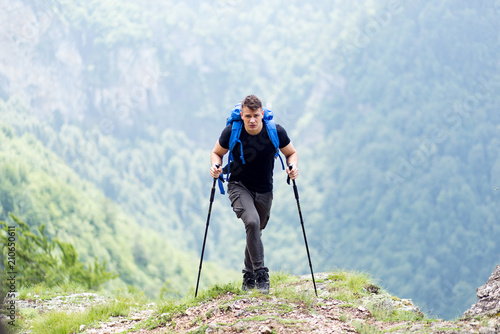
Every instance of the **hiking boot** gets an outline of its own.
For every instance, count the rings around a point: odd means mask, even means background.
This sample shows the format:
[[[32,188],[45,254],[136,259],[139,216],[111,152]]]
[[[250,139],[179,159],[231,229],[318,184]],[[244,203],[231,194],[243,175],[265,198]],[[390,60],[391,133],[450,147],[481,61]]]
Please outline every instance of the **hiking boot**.
[[[267,294],[269,293],[269,289],[270,285],[269,278],[268,270],[267,268],[263,268],[256,271],[255,277],[257,290],[262,293]]]
[[[255,274],[253,273],[245,272],[243,278],[242,289],[243,291],[247,291],[255,288],[256,287]]]

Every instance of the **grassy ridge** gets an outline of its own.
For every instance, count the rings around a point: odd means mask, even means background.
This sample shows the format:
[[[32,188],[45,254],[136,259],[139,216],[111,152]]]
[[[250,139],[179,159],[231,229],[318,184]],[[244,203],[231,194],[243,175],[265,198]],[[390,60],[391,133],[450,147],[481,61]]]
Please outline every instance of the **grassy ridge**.
[[[167,332],[203,332],[210,326],[214,326],[212,320],[224,315],[226,323],[218,323],[218,329],[230,330],[235,326],[251,327],[257,324],[276,323],[276,325],[297,328],[298,332],[310,320],[328,308],[329,314],[343,326],[351,327],[362,333],[374,332],[376,327],[370,322],[363,320],[367,314],[373,315],[373,320],[383,322],[418,322],[427,323],[431,320],[420,313],[396,308],[390,311],[380,304],[366,301],[375,294],[366,287],[375,287],[373,279],[365,273],[343,271],[343,270],[320,275],[318,282],[320,298],[316,298],[309,279],[302,278],[281,272],[271,274],[271,291],[269,295],[263,295],[255,291],[247,293],[240,290],[240,281],[234,281],[223,284],[217,284],[201,291],[196,299],[192,293],[181,299],[157,300],[153,303],[141,293],[121,292],[104,302],[93,304],[83,311],[69,314],[70,311],[55,311],[39,314],[26,309],[20,311],[23,322],[18,329],[30,328],[37,333],[78,333],[83,324],[87,328],[98,328],[113,317],[130,318],[131,315],[148,309],[152,311],[148,316],[143,316],[132,330],[152,330],[161,328]],[[73,285],[59,287],[57,291],[35,287],[22,290],[20,298],[29,298],[36,294],[38,298],[49,300],[56,295],[70,294],[83,289]],[[246,308],[238,308],[242,313],[234,318],[228,317],[238,304],[245,304]],[[380,289],[376,294],[386,299],[398,300]],[[367,307],[363,317],[354,316],[362,307]],[[334,309],[330,308],[332,304],[339,305]]]

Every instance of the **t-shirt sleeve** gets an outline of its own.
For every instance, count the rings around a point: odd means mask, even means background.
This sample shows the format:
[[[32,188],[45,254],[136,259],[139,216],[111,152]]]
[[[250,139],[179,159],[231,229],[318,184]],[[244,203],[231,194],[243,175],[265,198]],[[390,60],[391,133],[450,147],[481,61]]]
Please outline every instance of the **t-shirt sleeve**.
[[[233,125],[228,125],[222,132],[219,138],[219,143],[221,147],[225,149],[229,149],[229,143],[231,134],[232,126]]]
[[[279,144],[279,148],[283,148],[290,144],[291,141],[287,134],[286,130],[281,126],[278,124],[276,124],[277,134],[278,132]]]

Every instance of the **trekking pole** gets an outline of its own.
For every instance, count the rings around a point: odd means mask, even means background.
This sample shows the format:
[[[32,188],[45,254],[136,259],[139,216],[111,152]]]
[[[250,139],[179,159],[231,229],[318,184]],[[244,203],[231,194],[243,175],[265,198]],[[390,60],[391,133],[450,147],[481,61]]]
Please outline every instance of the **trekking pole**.
[[[293,181],[293,187],[295,196],[297,203],[298,210],[301,223],[306,249],[309,262],[309,265],[313,282],[316,297],[318,297],[314,275],[311,260],[307,241],[305,229],[301,211],[301,207],[300,207],[298,190],[296,184],[295,180],[291,180]],[[293,164],[288,165],[290,172],[293,168]],[[288,176],[287,183],[290,184],[290,176]]]
[[[197,282],[195,294],[195,299],[197,296],[199,283],[202,267],[203,258],[208,230],[210,217],[212,208],[212,204],[214,200],[217,178],[214,178],[211,192],[209,209],[206,223],[206,227],[204,237],[200,261]],[[218,168],[221,166],[218,164],[216,164],[216,167]]]

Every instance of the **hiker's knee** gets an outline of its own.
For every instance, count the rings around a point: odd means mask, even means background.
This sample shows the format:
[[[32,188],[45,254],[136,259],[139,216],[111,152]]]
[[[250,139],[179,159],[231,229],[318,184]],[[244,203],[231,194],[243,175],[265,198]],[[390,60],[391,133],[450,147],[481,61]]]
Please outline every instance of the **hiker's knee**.
[[[261,228],[259,227],[261,226],[260,221],[258,214],[254,214],[256,215],[247,215],[246,219],[244,219],[245,229],[246,227],[247,232],[258,233],[259,233]]]

